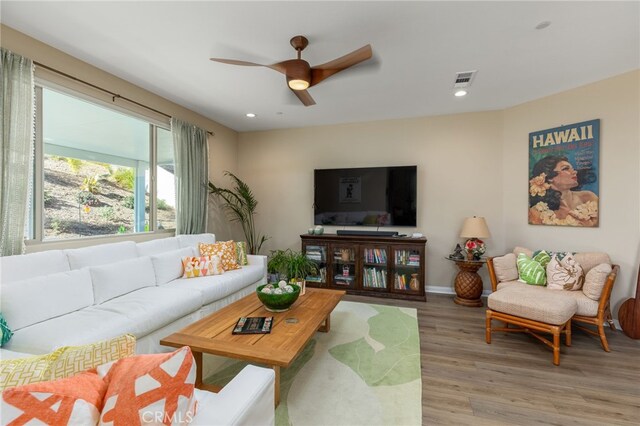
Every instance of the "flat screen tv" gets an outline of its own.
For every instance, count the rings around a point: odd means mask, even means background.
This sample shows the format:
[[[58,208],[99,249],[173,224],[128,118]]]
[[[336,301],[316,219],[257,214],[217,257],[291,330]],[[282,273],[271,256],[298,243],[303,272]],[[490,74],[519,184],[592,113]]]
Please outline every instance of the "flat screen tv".
[[[393,167],[352,168],[340,169],[315,169],[314,174],[314,225],[355,226],[373,226],[377,227],[390,226],[416,226],[416,198],[417,166],[399,166]]]

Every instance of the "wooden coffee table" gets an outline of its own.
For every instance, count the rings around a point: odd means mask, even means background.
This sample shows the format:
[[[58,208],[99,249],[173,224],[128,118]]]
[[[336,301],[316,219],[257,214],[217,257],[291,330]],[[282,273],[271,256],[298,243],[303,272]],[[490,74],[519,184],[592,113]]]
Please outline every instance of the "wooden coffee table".
[[[346,291],[307,288],[306,294],[299,297],[290,310],[280,313],[267,311],[254,293],[239,300],[161,340],[162,345],[177,347],[190,346],[197,365],[196,387],[216,392],[220,390],[219,386],[205,385],[202,380],[202,363],[203,353],[239,359],[266,365],[274,369],[275,375],[275,405],[279,405],[280,393],[280,367],[288,368],[317,331],[328,332],[330,328],[330,315]],[[274,316],[271,334],[233,335],[232,330],[239,318],[244,317]]]

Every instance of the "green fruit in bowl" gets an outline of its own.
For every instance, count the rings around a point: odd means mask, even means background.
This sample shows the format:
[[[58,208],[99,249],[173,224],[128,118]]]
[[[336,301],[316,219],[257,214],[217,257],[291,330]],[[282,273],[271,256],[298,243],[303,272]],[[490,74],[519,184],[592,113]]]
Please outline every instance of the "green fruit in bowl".
[[[267,310],[274,312],[283,312],[288,310],[299,297],[301,290],[300,286],[293,284],[288,284],[281,280],[280,283],[271,283],[258,286],[256,290],[256,294]]]

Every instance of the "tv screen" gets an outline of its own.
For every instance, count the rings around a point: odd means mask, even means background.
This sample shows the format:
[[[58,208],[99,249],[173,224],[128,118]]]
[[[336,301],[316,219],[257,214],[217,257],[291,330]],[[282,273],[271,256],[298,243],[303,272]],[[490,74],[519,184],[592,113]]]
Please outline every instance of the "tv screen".
[[[416,196],[417,166],[399,166],[397,167],[383,167],[336,169],[315,169],[314,174],[314,225],[359,226],[416,226]]]

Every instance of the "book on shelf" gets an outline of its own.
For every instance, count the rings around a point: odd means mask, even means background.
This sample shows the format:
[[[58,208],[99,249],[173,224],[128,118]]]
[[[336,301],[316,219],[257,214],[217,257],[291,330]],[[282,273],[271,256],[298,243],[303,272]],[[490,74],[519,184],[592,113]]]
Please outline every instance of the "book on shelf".
[[[273,317],[240,317],[233,330],[231,334],[266,334],[270,333],[272,326],[273,321]]]
[[[386,250],[382,249],[365,249],[364,255],[364,259],[366,263],[373,263],[386,264],[387,262]]]
[[[382,270],[375,268],[365,268],[365,273],[363,277],[364,281],[364,286],[372,288],[386,288],[386,277],[387,275],[386,270]]]

